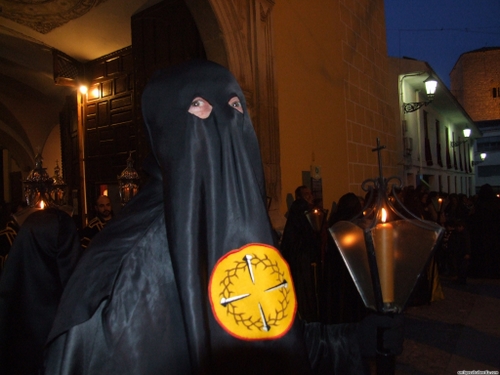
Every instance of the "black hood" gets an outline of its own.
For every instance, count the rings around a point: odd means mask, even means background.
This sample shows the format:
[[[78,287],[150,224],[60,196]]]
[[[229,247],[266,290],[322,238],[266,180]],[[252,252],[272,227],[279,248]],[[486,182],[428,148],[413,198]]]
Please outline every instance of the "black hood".
[[[178,284],[188,338],[195,362],[203,362],[204,352],[216,340],[228,339],[218,327],[209,327],[214,323],[209,307],[207,292],[210,274],[218,260],[230,251],[251,243],[273,244],[273,237],[265,203],[264,177],[259,147],[242,90],[233,76],[226,68],[210,61],[194,61],[187,64],[160,72],[152,78],[143,95],[142,108],[153,152],[161,168],[162,174],[167,235],[173,267]],[[202,119],[187,111],[195,97],[201,97],[210,103],[213,108],[208,118]],[[243,114],[230,106],[227,102],[236,95],[241,100]]]

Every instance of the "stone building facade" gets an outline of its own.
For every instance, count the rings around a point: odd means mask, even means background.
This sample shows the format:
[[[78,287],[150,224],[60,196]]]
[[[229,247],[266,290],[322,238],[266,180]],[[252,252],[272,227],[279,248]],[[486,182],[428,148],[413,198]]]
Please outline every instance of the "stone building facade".
[[[464,53],[458,59],[450,75],[452,92],[471,117],[482,134],[482,137],[474,142],[474,162],[476,166],[476,192],[483,184],[490,184],[500,195],[500,47],[492,47],[479,49]],[[487,157],[483,161],[480,157],[480,153],[486,153]]]
[[[464,53],[460,56],[450,74],[451,86],[451,91],[466,110],[474,121],[483,121],[500,119],[500,47],[484,48]]]

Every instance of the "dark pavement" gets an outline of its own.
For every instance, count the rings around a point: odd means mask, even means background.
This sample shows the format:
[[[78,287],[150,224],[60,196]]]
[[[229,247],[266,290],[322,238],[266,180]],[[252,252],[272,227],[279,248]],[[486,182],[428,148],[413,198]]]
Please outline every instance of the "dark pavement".
[[[427,305],[410,307],[405,311],[405,338],[403,354],[396,357],[396,375],[402,375],[457,374],[461,371],[481,370],[476,373],[499,373],[500,369],[500,279],[468,279],[467,285],[457,285],[450,279],[442,277],[441,283],[445,299]]]

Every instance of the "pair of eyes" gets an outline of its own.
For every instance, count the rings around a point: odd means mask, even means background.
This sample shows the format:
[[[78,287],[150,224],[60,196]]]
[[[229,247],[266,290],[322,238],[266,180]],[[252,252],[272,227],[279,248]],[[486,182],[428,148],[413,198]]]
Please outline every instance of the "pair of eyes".
[[[206,119],[210,114],[212,110],[212,107],[209,102],[204,99],[200,97],[193,98],[193,100],[189,108],[188,112],[202,119]],[[229,105],[241,113],[243,113],[243,108],[239,98],[235,96],[228,101],[228,105]]]

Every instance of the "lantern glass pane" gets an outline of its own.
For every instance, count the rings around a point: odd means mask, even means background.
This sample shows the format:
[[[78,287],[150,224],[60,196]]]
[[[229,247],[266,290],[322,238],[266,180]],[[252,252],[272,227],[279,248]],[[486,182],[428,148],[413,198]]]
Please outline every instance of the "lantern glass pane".
[[[426,93],[429,95],[434,95],[437,87],[437,81],[435,80],[427,80],[425,81]]]
[[[375,310],[375,300],[369,265],[368,258],[363,229],[351,222],[345,221],[339,221],[330,228],[330,232],[337,246],[361,297],[366,307]]]

